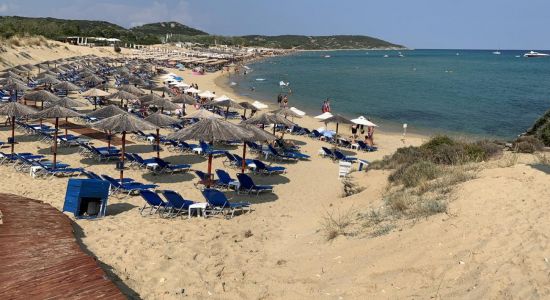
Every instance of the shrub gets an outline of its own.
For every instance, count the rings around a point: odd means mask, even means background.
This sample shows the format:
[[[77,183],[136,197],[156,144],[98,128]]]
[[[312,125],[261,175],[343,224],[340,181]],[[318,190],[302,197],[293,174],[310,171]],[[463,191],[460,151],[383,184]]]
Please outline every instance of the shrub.
[[[547,123],[536,130],[535,136],[541,141],[542,141],[545,146],[550,146],[550,123]]]
[[[394,171],[389,177],[389,181],[398,184],[402,184],[406,187],[413,187],[417,186],[421,183],[427,181],[435,179],[439,175],[440,171],[439,167],[431,162],[425,161],[421,161],[410,165],[403,165]]]
[[[454,140],[447,136],[443,135],[437,135],[421,146],[421,147],[426,149],[432,152],[437,152],[439,148],[443,147],[444,146],[451,146],[456,144],[457,142],[454,141]]]
[[[515,151],[519,152],[520,153],[534,153],[534,152],[542,150],[544,148],[544,144],[540,140],[533,136],[523,136],[518,138],[515,142],[514,147]]]
[[[337,213],[331,212],[327,212],[325,216],[323,217],[321,225],[326,239],[331,240],[341,235],[345,236],[348,235],[347,229],[353,222],[353,215],[355,214],[353,208],[352,208],[347,211],[342,213],[338,211]]]
[[[119,53],[121,52],[121,48],[117,45],[118,46],[114,46],[114,52]]]
[[[360,186],[351,179],[349,178],[345,178],[342,180],[343,186],[342,197],[348,197],[353,195],[359,193],[365,189],[365,188]]]

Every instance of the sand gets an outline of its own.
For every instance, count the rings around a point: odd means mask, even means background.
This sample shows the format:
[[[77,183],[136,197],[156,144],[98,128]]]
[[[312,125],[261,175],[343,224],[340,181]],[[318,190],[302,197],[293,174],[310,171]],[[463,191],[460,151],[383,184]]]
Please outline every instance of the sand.
[[[350,197],[341,198],[341,183],[337,175],[339,165],[316,155],[323,143],[309,138],[287,135],[312,156],[311,161],[295,163],[274,163],[288,168],[288,174],[273,176],[253,176],[257,182],[276,186],[273,195],[253,196],[233,195],[233,200],[253,202],[253,212],[227,220],[220,217],[164,220],[157,217],[141,217],[137,209],[144,204],[140,197],[110,197],[106,218],[92,221],[75,219],[75,231],[85,247],[101,261],[125,292],[147,299],[330,299],[458,298],[463,299],[540,299],[550,297],[549,205],[550,189],[548,185],[550,168],[536,164],[532,155],[522,155],[514,166],[502,167],[495,163],[487,163],[475,179],[458,186],[452,194],[448,213],[409,222],[381,237],[338,237],[330,242],[325,239],[321,224],[322,219],[328,212],[365,211],[381,205],[387,182],[388,171],[353,172],[352,177],[366,190]],[[33,179],[27,174],[18,173],[10,167],[2,166],[0,180],[3,191],[42,200],[58,208],[62,208],[67,179],[59,178],[48,180]],[[139,170],[129,170],[124,174],[139,181],[157,183],[164,189],[174,189],[190,200],[205,201],[193,184],[198,179],[193,175],[153,176]],[[349,153],[368,160],[379,159],[405,145],[418,145],[427,137],[411,136],[403,143],[401,134],[385,133],[382,128],[376,132],[375,140],[380,150],[373,153]],[[94,171],[115,176],[114,163],[98,163],[80,157],[75,149],[60,148],[59,160]],[[241,100],[228,89],[215,84],[216,73],[197,77],[183,71],[185,81],[198,83],[201,90],[209,90]],[[19,133],[16,150],[34,152],[50,156],[49,146]],[[163,151],[160,156],[172,162],[191,163],[194,169],[206,170],[206,160],[193,154],[182,155]],[[127,148],[149,158],[154,155],[150,144],[137,143]],[[97,50],[72,46],[68,54],[60,50],[54,55],[70,55]],[[319,122],[310,118],[302,118],[297,123],[312,128],[319,127]],[[10,133],[7,127],[0,127],[0,140],[5,141]],[[224,168],[222,159],[214,159],[214,168]],[[240,146],[230,150],[240,154]],[[237,170],[229,169],[233,177]],[[46,53],[40,59],[49,59]]]

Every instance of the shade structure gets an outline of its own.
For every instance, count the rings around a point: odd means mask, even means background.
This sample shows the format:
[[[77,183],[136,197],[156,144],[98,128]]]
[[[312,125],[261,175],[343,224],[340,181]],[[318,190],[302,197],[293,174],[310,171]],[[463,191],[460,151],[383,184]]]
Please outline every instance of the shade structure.
[[[248,131],[253,135],[248,141],[253,141],[264,142],[276,140],[277,138],[276,136],[262,129],[257,127],[256,125],[246,124],[240,124],[239,126]],[[246,168],[246,151],[247,145],[244,141],[243,146],[241,172],[244,173]]]
[[[113,93],[108,96],[108,99],[117,99],[121,100],[120,102],[120,106],[123,106],[123,101],[126,100],[136,99],[139,97],[136,95],[123,90],[120,90],[120,91]]]
[[[180,106],[176,104],[165,98],[157,98],[157,99],[150,101],[144,103],[151,106],[155,106],[161,109],[161,112],[165,110],[172,111],[182,108]]]
[[[23,77],[16,73],[12,71],[8,71],[1,74],[0,77],[5,78],[15,78],[21,80],[23,80]]]
[[[201,92],[201,91],[193,87],[189,88],[184,90],[185,93],[191,93],[195,94]]]
[[[282,115],[286,117],[290,116],[293,117],[301,118],[302,116],[293,110],[289,108],[284,107],[273,111],[271,112],[273,113]]]
[[[221,95],[223,96],[220,96],[214,99],[214,101],[218,101],[229,100],[231,99],[227,96],[225,95]]]
[[[203,92],[198,94],[199,97],[204,98],[213,98],[217,96],[212,92],[210,91],[205,91]]]
[[[84,97],[105,97],[110,95],[110,94],[102,90],[96,88],[92,88],[86,91],[81,94]]]
[[[104,97],[109,96],[109,93],[106,92],[102,90],[95,88],[91,88],[93,89],[90,89],[81,94],[84,97],[93,97],[94,99],[94,109],[98,108],[97,107],[97,97]]]
[[[199,109],[194,112],[183,117],[183,118],[188,119],[197,119],[212,118],[223,119],[223,117],[217,114],[215,114],[205,109]]]
[[[64,97],[59,100],[54,102],[50,102],[47,106],[47,107],[51,107],[56,105],[59,106],[67,108],[70,108],[83,107],[87,105],[75,100],[68,97]],[[65,136],[67,136],[68,132],[67,133],[68,127],[68,117],[66,117],[65,120]]]
[[[156,126],[127,112],[125,112],[102,120],[92,124],[92,127],[105,131],[112,132],[117,132],[122,133],[122,149],[120,159],[120,176],[121,184],[123,177],[124,171],[125,151],[126,133],[130,132],[156,129]]]
[[[46,101],[50,103],[46,106],[49,107],[51,107],[56,105],[67,108],[83,107],[86,106],[86,105],[76,100],[72,99],[68,97],[64,97],[57,100],[49,101]]]
[[[83,115],[70,109],[57,105],[54,106],[42,111],[30,116],[37,119],[48,119],[55,118],[55,127],[53,143],[53,167],[55,170],[56,166],[58,136],[59,118],[79,117]]]
[[[290,110],[301,116],[305,116],[306,114],[305,112],[300,110],[295,107],[291,107]]]
[[[80,91],[80,87],[74,84],[67,81],[64,81],[60,83],[53,86],[53,88],[57,90],[72,91]]]
[[[3,88],[7,90],[21,91],[25,91],[31,89],[26,85],[22,84],[18,82],[12,82],[4,85]]]
[[[322,114],[314,117],[314,118],[318,119],[323,120],[327,119],[333,116],[330,112],[326,112]]]
[[[128,92],[139,96],[144,94],[144,91],[132,85],[123,85],[119,87],[118,86],[118,90],[120,90]]]
[[[156,100],[162,100],[164,99],[160,96],[156,94],[151,92],[152,93],[146,94],[148,95],[141,96],[138,98],[141,103],[144,103]]]
[[[356,124],[361,125],[372,127],[376,127],[379,126],[370,121],[363,116],[361,116],[359,117],[351,120],[351,121]]]
[[[276,114],[267,113],[263,113],[259,115],[257,115],[247,120],[243,121],[244,124],[250,124],[263,125],[263,126],[271,124],[282,124],[289,127],[294,125],[294,123],[284,117],[284,116]],[[273,128],[273,135],[275,132],[275,125]]]
[[[87,116],[97,118],[107,118],[118,115],[123,113],[127,113],[128,112],[115,105],[109,105],[102,108],[88,114],[87,115]]]
[[[175,103],[182,103],[191,105],[195,105],[197,102],[193,97],[185,94],[183,94],[172,98],[172,102]]]
[[[57,78],[51,75],[47,74],[45,74],[45,75],[37,81],[41,84],[47,84],[54,85],[60,83],[61,81],[57,79]]]
[[[160,137],[159,128],[164,127],[179,123],[180,121],[176,119],[158,112],[153,114],[152,114],[145,118],[144,120],[149,122],[154,125],[157,126],[156,131],[156,138],[155,136],[157,147],[157,157],[161,158],[160,157]]]
[[[239,103],[231,99],[224,99],[226,100],[214,101],[211,104],[215,106],[221,107],[225,107],[226,109],[225,115],[225,119],[227,119],[229,113],[229,109],[231,108],[238,109],[244,109]]]
[[[37,102],[42,102],[42,109],[44,106],[44,102],[55,102],[61,100],[61,98],[45,90],[39,90],[41,91],[32,92],[25,95],[24,98],[26,100],[31,100]]]
[[[264,109],[268,108],[268,105],[265,104],[259,101],[255,101],[251,104],[253,105],[257,108],[260,109]]]
[[[199,140],[211,142],[211,143],[219,141],[243,140],[247,140],[253,137],[253,134],[239,126],[221,119],[211,117],[209,118],[205,118],[194,124],[186,128],[180,130],[175,133],[169,135],[168,138],[182,141],[191,140]],[[212,154],[210,154],[208,160],[208,178],[211,178],[212,170]],[[210,181],[205,185],[210,186]]]
[[[15,119],[18,117],[24,117],[36,113],[36,110],[24,105],[17,102],[10,102],[1,106],[0,107],[0,115],[6,116],[10,118],[11,126],[11,153],[14,154],[15,134]]]
[[[104,79],[99,77],[96,75],[91,75],[82,79],[82,81],[91,83],[96,84],[97,84],[101,83],[105,81]]]
[[[153,90],[162,92],[164,96],[164,94],[174,95],[174,93],[169,87],[163,86],[157,86],[153,88]]]
[[[241,101],[243,102],[239,102],[239,103],[243,109],[259,110],[261,110],[257,108],[257,107],[246,101]]]
[[[27,85],[26,84],[25,82],[15,77],[8,77],[4,78],[0,78],[0,85],[4,86],[5,85],[12,83],[17,83],[23,86]]]
[[[334,116],[322,120],[322,122],[327,123],[336,123],[336,137],[337,139],[338,135],[339,124],[353,124],[353,122],[345,117],[344,116],[337,114],[332,115]]]

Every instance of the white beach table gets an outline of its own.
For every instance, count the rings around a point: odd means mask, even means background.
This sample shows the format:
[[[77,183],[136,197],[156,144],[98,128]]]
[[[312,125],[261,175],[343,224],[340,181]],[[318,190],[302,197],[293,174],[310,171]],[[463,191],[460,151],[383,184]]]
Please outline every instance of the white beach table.
[[[204,203],[206,202],[202,203],[195,203],[189,206],[188,211],[188,218],[191,218],[192,212],[194,210],[198,210],[198,215],[202,214],[203,217],[206,218],[206,209],[208,205],[208,203]]]

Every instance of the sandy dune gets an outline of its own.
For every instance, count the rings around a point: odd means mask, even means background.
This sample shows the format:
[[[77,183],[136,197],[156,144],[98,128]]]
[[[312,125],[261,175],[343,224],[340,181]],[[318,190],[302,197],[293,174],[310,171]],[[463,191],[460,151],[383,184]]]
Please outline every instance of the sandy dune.
[[[494,299],[542,299],[550,297],[549,206],[550,192],[548,185],[550,168],[536,164],[531,155],[522,156],[516,165],[504,168],[486,162],[476,179],[459,185],[453,194],[448,213],[412,222],[404,222],[401,227],[381,237],[339,237],[327,243],[320,222],[327,212],[364,211],[380,205],[388,174],[384,171],[354,172],[353,177],[366,190],[351,197],[341,198],[341,183],[337,178],[338,164],[317,156],[317,152],[324,143],[307,138],[287,135],[312,156],[312,161],[281,164],[289,169],[285,176],[254,176],[258,183],[275,184],[275,194],[258,197],[235,195],[234,200],[252,201],[254,212],[226,220],[220,217],[165,220],[157,217],[140,217],[137,208],[143,204],[139,197],[110,198],[107,217],[96,221],[75,220],[75,228],[85,247],[89,250],[116,275],[128,293],[135,292],[144,299],[178,299],[186,296],[190,299],[391,299],[402,298],[427,299],[431,298]],[[38,180],[16,172],[10,167],[2,166],[0,180],[4,192],[40,199],[61,210],[67,179]],[[125,175],[141,181],[158,183],[164,189],[175,189],[190,200],[203,201],[201,194],[192,184],[197,180],[193,174],[155,176],[136,170],[129,170]],[[97,163],[80,157],[75,149],[61,148],[60,160],[76,166],[84,166],[94,171],[115,176],[114,163]],[[377,130],[376,139],[380,152],[356,154],[368,160],[378,159],[402,146],[401,136]],[[209,89],[233,97],[231,90],[224,90],[213,82],[217,75],[193,76],[184,71],[185,81],[198,83],[201,90]],[[24,49],[34,57],[44,59],[95,52],[99,49],[72,47],[68,51],[58,46],[59,52],[49,55],[34,49]],[[50,155],[49,145],[39,143],[32,137],[18,136],[17,150]],[[193,163],[193,169],[206,170],[206,160],[198,156],[176,154],[165,151],[160,155],[172,162]],[[152,146],[138,143],[127,148],[148,157],[153,156]],[[305,117],[297,123],[313,128],[319,127],[319,122]],[[418,145],[425,138],[418,136],[407,137],[406,144]],[[0,130],[0,140],[5,141],[10,132],[3,126]],[[214,168],[223,168],[222,159],[214,159]],[[243,149],[236,147],[231,150],[239,154]]]

